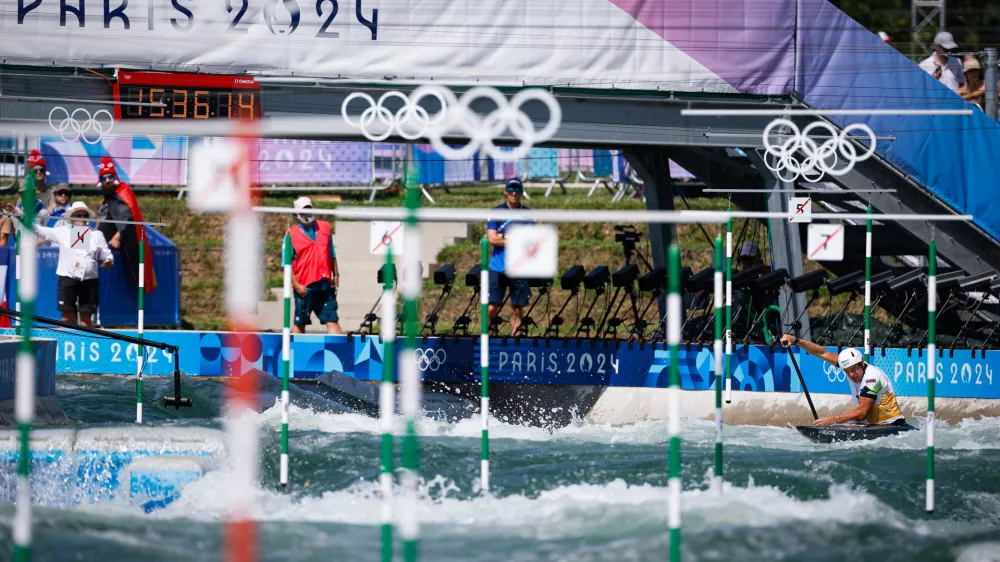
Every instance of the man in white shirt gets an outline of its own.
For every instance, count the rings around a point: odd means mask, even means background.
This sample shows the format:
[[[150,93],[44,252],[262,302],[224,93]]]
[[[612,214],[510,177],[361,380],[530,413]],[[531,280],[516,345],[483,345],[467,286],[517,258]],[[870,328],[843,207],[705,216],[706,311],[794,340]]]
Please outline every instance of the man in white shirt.
[[[92,326],[99,299],[99,288],[98,267],[111,268],[114,264],[114,259],[105,237],[98,229],[92,227],[88,220],[97,216],[82,200],[72,204],[66,214],[72,221],[63,220],[55,227],[36,226],[35,230],[39,237],[57,245],[60,253],[57,269],[58,283],[57,295],[59,308],[64,322],[76,323],[79,311],[79,323],[84,326]]]
[[[961,62],[958,58],[949,56],[949,51],[956,50],[958,46],[950,32],[942,31],[935,35],[933,54],[919,63],[919,66],[953,91],[957,92],[965,82],[964,70]]]

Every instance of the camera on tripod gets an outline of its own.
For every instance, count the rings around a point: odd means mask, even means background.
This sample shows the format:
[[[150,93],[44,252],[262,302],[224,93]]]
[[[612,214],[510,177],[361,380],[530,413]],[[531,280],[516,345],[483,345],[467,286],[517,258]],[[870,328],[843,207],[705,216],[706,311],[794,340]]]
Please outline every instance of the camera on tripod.
[[[625,244],[626,246],[630,245],[633,246],[641,239],[642,233],[637,231],[633,225],[614,225],[614,231],[616,232],[615,237],[616,242]]]

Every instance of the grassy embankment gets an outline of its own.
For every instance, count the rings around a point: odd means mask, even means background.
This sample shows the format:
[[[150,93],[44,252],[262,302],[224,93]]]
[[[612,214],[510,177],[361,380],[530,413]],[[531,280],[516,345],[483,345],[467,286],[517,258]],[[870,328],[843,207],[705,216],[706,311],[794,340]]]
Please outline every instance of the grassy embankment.
[[[224,267],[223,253],[225,217],[220,215],[197,215],[189,212],[184,201],[169,197],[142,196],[139,201],[148,220],[167,223],[162,230],[179,247],[182,267],[182,319],[186,327],[207,330],[223,329],[226,324],[223,289]],[[599,265],[608,265],[613,271],[624,265],[622,245],[615,241],[613,223],[574,223],[558,225],[560,240],[559,272],[579,263],[588,270]],[[443,312],[440,327],[448,330],[471,296],[471,290],[464,286],[464,273],[479,260],[479,241],[486,225],[475,224],[470,230],[470,238],[443,249],[439,254],[437,264],[454,263],[460,278]],[[550,198],[543,197],[544,189],[528,189],[534,199],[524,201],[528,207],[570,209],[645,209],[640,201],[626,201],[612,205],[608,193],[603,191],[588,199],[582,190],[571,190],[569,196],[555,192]],[[266,288],[281,286],[281,236],[291,219],[283,216],[269,215],[265,217],[266,230],[264,269]],[[494,187],[453,189],[451,193],[434,191],[438,207],[488,208],[502,201],[500,190]],[[711,250],[705,235],[698,225],[680,225],[679,230],[684,264],[697,272],[711,265]],[[367,205],[361,197],[313,196],[318,207],[335,207],[339,205]],[[427,279],[421,311],[430,310],[440,290]],[[724,209],[725,202],[720,199],[698,199],[688,201],[695,209]],[[378,198],[372,206],[393,206],[402,204],[401,196],[392,195]],[[553,314],[562,305],[566,296],[564,291],[555,290],[551,296],[550,309]],[[262,204],[290,207],[294,197],[268,197]],[[829,297],[824,293],[811,308],[811,314],[820,315],[829,304]],[[643,237],[639,249],[650,259],[646,225],[636,224]],[[576,305],[572,304],[567,309],[567,319],[571,324],[576,318]],[[535,318],[544,317],[545,298],[536,307]],[[757,242],[766,249],[763,228],[757,228]],[[704,225],[705,232],[713,236],[719,230],[717,225]],[[861,313],[861,304],[857,301],[850,312]],[[742,221],[737,220],[734,229],[737,234],[742,230]],[[89,204],[96,207],[97,199],[83,198]],[[833,303],[836,307],[846,296],[837,296]],[[807,270],[819,265],[806,261]],[[684,208],[679,199],[677,208]],[[269,291],[260,298],[269,298]],[[652,312],[646,319],[654,320]],[[747,232],[755,230],[752,224]]]

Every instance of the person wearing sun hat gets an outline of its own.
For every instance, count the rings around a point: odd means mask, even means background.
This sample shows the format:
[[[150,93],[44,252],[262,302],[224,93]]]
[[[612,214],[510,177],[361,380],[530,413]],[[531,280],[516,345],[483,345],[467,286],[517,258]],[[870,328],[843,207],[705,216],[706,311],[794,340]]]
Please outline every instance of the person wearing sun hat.
[[[99,299],[99,279],[98,268],[111,268],[114,264],[114,257],[103,234],[91,225],[90,220],[97,216],[82,200],[72,204],[65,215],[72,220],[62,220],[57,227],[36,226],[35,230],[39,237],[59,247],[59,259],[56,273],[58,278],[57,291],[58,306],[64,322],[76,323],[79,313],[79,323],[84,326],[92,326]]]
[[[149,293],[155,289],[157,285],[151,249],[143,224],[100,223],[99,228],[111,248],[120,250],[127,277],[131,282],[127,284],[130,294],[136,294],[138,285],[139,241],[143,239],[142,249],[144,253],[145,293]],[[98,213],[99,219],[106,220],[144,222],[143,216],[134,193],[128,184],[120,178],[113,160],[105,156],[98,167],[99,186],[103,197]]]
[[[342,334],[339,322],[337,295],[340,276],[331,231],[331,225],[326,221],[316,220],[314,213],[303,212],[294,214],[296,224],[291,226],[288,231],[292,246],[292,281],[295,303],[293,329],[294,333],[304,333],[306,325],[311,324],[311,316],[315,314],[320,323],[326,325],[328,334]],[[306,211],[314,208],[311,199],[303,196],[295,200],[293,206],[296,211]]]

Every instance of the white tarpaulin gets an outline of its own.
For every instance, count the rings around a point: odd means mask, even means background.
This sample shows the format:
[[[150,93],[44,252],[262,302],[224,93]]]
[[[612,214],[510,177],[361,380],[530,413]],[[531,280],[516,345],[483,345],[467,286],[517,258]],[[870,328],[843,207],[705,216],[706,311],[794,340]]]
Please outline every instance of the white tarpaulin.
[[[0,15],[0,57],[8,64],[140,68],[171,71],[311,76],[366,81],[401,81],[429,79],[455,84],[474,82],[502,85],[570,85],[579,87],[735,92],[724,80],[607,0],[214,0],[5,0]]]

